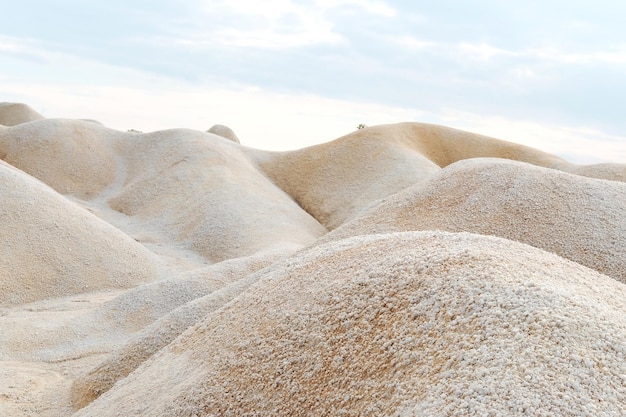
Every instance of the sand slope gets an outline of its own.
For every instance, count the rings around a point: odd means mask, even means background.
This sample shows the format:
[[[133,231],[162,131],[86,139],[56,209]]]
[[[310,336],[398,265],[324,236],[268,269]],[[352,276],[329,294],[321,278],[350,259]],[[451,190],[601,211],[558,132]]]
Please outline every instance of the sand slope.
[[[398,144],[394,134],[384,138],[354,134],[338,139],[332,142],[296,151],[280,153],[267,153],[257,157],[261,169],[280,187],[284,190],[303,208],[329,229],[335,228],[358,213],[367,204],[401,190],[406,187],[425,180],[440,169],[436,164],[415,150],[402,144]]]
[[[612,279],[561,258],[512,241],[467,234],[445,234],[441,232],[416,232],[359,237],[315,248],[272,270],[247,293],[206,319],[76,416],[153,415],[183,416],[198,415],[464,415],[538,413],[561,415],[619,415],[626,412],[623,353],[626,345],[626,287]]]
[[[422,184],[410,187],[380,202],[349,223],[325,237],[324,240],[337,239],[358,235],[415,230],[444,230],[454,232],[466,231],[488,235],[494,235],[521,242],[556,253],[626,283],[626,183],[592,179],[514,161],[500,159],[476,158],[461,161],[449,166]]]
[[[157,275],[157,258],[134,240],[92,214],[76,205],[37,180],[0,161],[0,245],[2,252],[0,259],[0,307],[18,305],[45,298],[53,298],[105,289],[130,288],[140,283],[154,279]]]
[[[43,119],[44,117],[27,105],[22,103],[18,103],[0,102],[0,125],[9,126],[13,126],[31,121]]]
[[[239,295],[258,279],[261,274],[250,274],[260,266],[253,261],[254,268],[243,268],[237,271],[237,275],[247,277],[237,280],[230,278],[228,284],[222,275],[219,283],[206,277],[206,270],[203,276],[204,288],[208,284],[211,288],[197,293],[194,299],[182,305],[143,329],[125,345],[116,351],[108,358],[86,374],[75,380],[72,386],[72,403],[75,408],[81,408],[107,391],[119,380],[124,378],[162,348],[166,346],[187,329],[211,313],[219,309]],[[270,265],[275,258],[263,257],[263,264]],[[221,268],[210,272],[214,275],[219,275]],[[168,306],[172,303],[163,303]]]
[[[118,152],[125,156],[126,180],[119,192],[108,200],[110,207],[129,216],[136,217],[170,239],[182,242],[191,249],[214,262],[241,256],[251,255],[259,251],[280,249],[284,247],[298,248],[310,243],[327,231],[321,225],[257,170],[238,145],[213,134],[178,129],[150,134],[138,135],[131,140],[117,142]]]
[[[44,119],[23,124],[0,131],[0,155],[1,159],[43,181],[61,194],[73,194],[83,198],[93,198],[115,179],[115,166],[112,151],[107,145],[107,139],[111,140],[113,135],[120,134],[88,121]]]
[[[410,123],[369,127],[316,146],[284,153],[247,148],[229,127],[216,124],[207,133],[180,128],[148,133],[116,131],[89,120],[46,119],[24,104],[1,103],[0,114],[0,416],[47,416],[373,415],[378,416],[493,415],[626,415],[626,306],[626,164],[577,165],[543,152],[510,142],[435,125]]]
[[[441,126],[419,123],[400,123],[364,128],[331,142],[291,152],[255,154],[260,168],[308,212],[328,228],[332,230],[355,216],[365,207],[374,201],[426,180],[442,168],[460,160],[483,157],[492,157],[527,162],[534,165],[561,170],[593,178],[626,181],[626,164],[603,164],[580,166],[532,148],[501,140]]]

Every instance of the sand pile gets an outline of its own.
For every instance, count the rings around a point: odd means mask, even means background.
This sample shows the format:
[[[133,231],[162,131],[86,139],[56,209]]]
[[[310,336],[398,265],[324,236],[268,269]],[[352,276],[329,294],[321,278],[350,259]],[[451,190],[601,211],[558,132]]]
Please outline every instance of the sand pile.
[[[359,212],[367,204],[394,193],[414,184],[425,180],[440,169],[437,165],[415,150],[397,141],[393,132],[388,136],[365,135],[360,132],[336,140],[332,142],[291,152],[255,154],[260,168],[281,188],[287,192],[299,205],[329,229],[334,229]]]
[[[626,183],[621,182],[592,179],[505,159],[476,158],[461,161],[447,167],[424,183],[413,186],[383,200],[347,224],[331,233],[323,240],[340,239],[349,236],[417,230],[443,230],[453,232],[464,231],[487,235],[494,235],[521,242],[549,251],[589,267],[626,283]]]
[[[624,383],[626,335],[626,287],[617,281],[562,258],[509,240],[466,234],[448,234],[440,232],[415,232],[361,237],[313,248],[267,273],[255,286],[224,308],[204,319],[198,326],[174,342],[76,416],[153,415],[189,416],[196,415],[477,415],[544,414],[565,415],[619,415],[626,412],[626,392]]]
[[[6,162],[43,181],[61,194],[72,194],[89,199],[100,193],[106,186],[113,182],[115,175],[115,164],[112,151],[107,145],[107,140],[117,133],[94,123],[75,120],[60,120],[46,119],[23,124],[0,132],[0,157]]]
[[[19,103],[0,102],[0,125],[7,126],[13,126],[31,121],[43,119],[44,117],[25,104]]]
[[[240,143],[239,139],[232,129],[227,126],[222,125],[218,124],[213,126],[206,132],[212,133],[230,140],[236,143]]]
[[[626,181],[626,164],[602,164],[583,166],[572,164],[558,157],[521,145],[488,137],[441,126],[419,123],[400,123],[364,128],[331,142],[295,151],[278,153],[255,153],[259,166],[272,180],[321,223],[331,230],[352,218],[370,203],[426,180],[440,169],[461,160],[483,157],[492,157],[527,162],[534,165],[570,172],[589,177]]]
[[[117,131],[87,120],[46,119],[23,104],[1,103],[0,108],[0,328],[0,416],[24,416],[395,415],[622,415],[626,413],[626,288],[626,164],[575,165],[553,155],[513,143],[440,126],[412,123],[369,127],[324,144],[289,152],[268,152],[245,147],[229,127],[215,124],[207,133],[180,128],[150,133]]]
[[[146,327],[128,342],[95,368],[74,381],[71,394],[72,398],[72,403],[75,408],[81,408],[107,391],[119,380],[123,379],[154,354],[171,342],[186,330],[211,313],[219,309],[239,295],[258,279],[261,274],[251,274],[255,269],[242,270],[238,274],[244,277],[248,271],[248,277],[226,283],[222,282],[213,283],[211,290],[205,290],[190,301]],[[263,258],[265,264],[270,264],[280,256],[276,258]]]
[[[2,252],[0,259],[0,307],[13,306],[39,300],[107,289],[131,288],[139,284],[157,278],[158,258],[122,232],[63,197],[44,184],[5,163],[0,161],[0,245]]]
[[[130,140],[120,140],[117,144],[118,152],[124,156],[126,179],[119,192],[108,200],[110,207],[129,216],[138,218],[153,230],[171,240],[179,242],[213,262],[249,255],[261,251],[299,248],[312,243],[327,230],[295,203],[281,190],[258,171],[239,145],[216,135],[180,129],[149,134],[138,135]]]

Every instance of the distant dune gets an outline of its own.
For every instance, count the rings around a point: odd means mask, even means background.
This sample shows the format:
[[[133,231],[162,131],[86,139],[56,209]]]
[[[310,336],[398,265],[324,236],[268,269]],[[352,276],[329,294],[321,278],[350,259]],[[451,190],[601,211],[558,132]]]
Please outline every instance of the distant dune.
[[[204,133],[183,128],[147,133],[115,131],[91,120],[47,119],[24,104],[0,102],[0,416],[94,417],[119,416],[581,416],[626,416],[626,163],[580,166],[527,146],[440,126],[412,122],[368,127],[326,143],[286,153],[252,149],[228,127],[216,124]]]

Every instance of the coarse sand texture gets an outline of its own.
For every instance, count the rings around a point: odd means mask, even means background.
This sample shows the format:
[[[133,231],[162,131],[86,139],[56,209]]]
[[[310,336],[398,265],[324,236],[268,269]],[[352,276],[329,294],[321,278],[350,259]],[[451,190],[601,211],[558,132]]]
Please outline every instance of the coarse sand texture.
[[[183,416],[200,415],[350,415],[507,415],[527,413],[531,415],[621,415],[626,413],[626,387],[624,383],[626,334],[626,289],[623,284],[577,264],[535,248],[507,240],[476,235],[435,232],[410,232],[359,237],[317,247],[268,272],[254,287],[223,309],[205,318],[198,326],[181,337],[76,416],[155,415]]]
[[[415,230],[444,230],[454,232],[462,231],[503,237],[541,248],[582,264],[626,283],[626,183],[592,179],[514,161],[491,158],[475,158],[461,161],[451,165],[429,178],[427,183],[407,188],[401,192],[382,200],[350,222],[327,236],[323,240],[337,239],[355,235]]]
[[[0,259],[0,307],[19,305],[40,299],[53,298],[105,289],[130,288],[156,277],[156,256],[122,232],[62,196],[41,182],[0,161],[0,245],[2,252]]]
[[[176,127],[155,132],[119,131],[89,119],[49,119],[22,103],[0,103],[0,417],[412,416],[626,416],[626,165],[623,160],[583,166],[523,145],[443,126],[414,122],[366,127],[319,145],[283,152],[253,149],[229,127],[214,121],[206,132]]]
[[[0,102],[0,125],[9,126],[13,126],[35,120],[39,120],[45,118],[26,104],[18,103]]]

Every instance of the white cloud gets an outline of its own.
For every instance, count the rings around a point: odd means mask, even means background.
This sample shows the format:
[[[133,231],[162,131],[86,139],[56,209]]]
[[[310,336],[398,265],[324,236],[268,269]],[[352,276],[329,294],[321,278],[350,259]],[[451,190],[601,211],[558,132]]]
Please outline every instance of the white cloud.
[[[544,55],[549,59],[553,59],[563,63],[580,64],[619,64],[621,65],[626,64],[626,51],[611,52],[607,51],[597,51],[599,52],[587,53],[568,53],[546,54]]]
[[[496,47],[486,43],[466,43],[464,42],[459,44],[457,48],[461,54],[471,59],[487,61],[495,57],[507,56],[534,60],[537,62],[548,62],[566,64],[626,64],[626,44],[611,50],[596,50],[592,52],[584,52],[572,51],[571,47],[563,45],[561,46],[557,45],[535,48],[528,48],[520,50],[508,50]]]
[[[252,47],[273,49],[292,48],[320,44],[337,44],[345,41],[344,38],[333,32],[330,28],[318,27],[314,30],[309,30],[304,25],[295,30],[285,29],[277,30],[273,28],[268,28],[257,30],[246,30],[231,28],[225,28],[217,29],[209,38],[203,37],[195,39],[183,39],[178,43],[185,46],[214,46],[218,44],[225,46]]]
[[[22,49],[22,45],[21,45],[10,38],[4,36],[0,36],[0,52],[20,52]]]
[[[44,47],[41,42],[34,40],[0,35],[0,52],[16,56],[26,57],[28,58],[40,60],[47,60],[52,59],[60,54],[50,51]]]
[[[387,3],[383,1],[371,0],[315,0],[315,4],[323,8],[331,9],[343,6],[356,6],[369,13],[385,17],[393,17],[397,14],[396,10]]]
[[[317,13],[330,9],[335,9],[341,7],[346,7],[363,11],[368,13],[385,17],[392,17],[396,15],[396,10],[385,1],[377,0],[314,0],[306,2],[304,1],[295,2],[291,0],[265,0],[261,2],[253,0],[210,0],[205,3],[205,9],[211,14],[216,11],[225,12],[234,12],[245,15],[252,15],[273,20],[279,19],[289,15],[293,15]]]
[[[290,0],[270,0],[262,2],[247,0],[237,0],[219,1],[206,1],[203,9],[204,15],[209,24],[203,24],[193,28],[192,33],[185,33],[176,41],[179,45],[195,47],[234,46],[260,48],[292,48],[320,44],[336,44],[346,40],[333,30],[333,23],[325,14],[325,9],[308,4],[296,3]]]
[[[384,39],[389,42],[398,46],[404,48],[411,50],[417,50],[437,46],[437,43],[430,41],[423,40],[411,35],[403,34],[401,35],[385,36]]]
[[[517,56],[519,53],[498,48],[485,43],[478,43],[480,44],[462,42],[457,46],[462,56],[473,60],[484,61],[488,61],[495,56]]]
[[[206,6],[205,10],[212,15],[217,13],[232,12],[244,15],[251,15],[270,20],[276,20],[290,14],[299,14],[302,8],[295,4],[290,0],[265,0],[261,2],[253,0],[228,0],[226,1],[212,0],[205,2]]]
[[[513,68],[510,72],[516,79],[523,80],[536,79],[540,78],[540,76],[535,69],[525,66]]]
[[[297,2],[290,0],[269,0],[261,2],[250,0],[207,0],[202,3],[203,22],[181,34],[175,43],[188,47],[213,47],[217,45],[259,48],[285,49],[322,44],[336,44],[348,41],[336,31],[334,25],[337,20],[336,9],[357,13],[366,13],[387,18],[396,16],[396,10],[383,1],[377,0],[310,0],[306,2]]]

